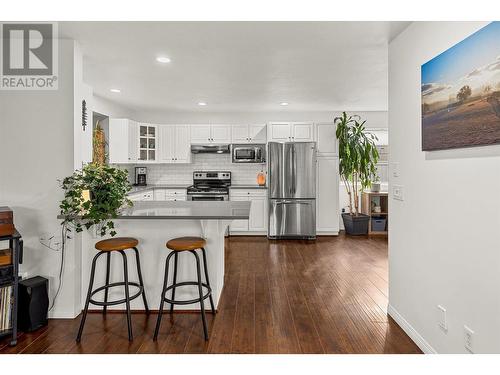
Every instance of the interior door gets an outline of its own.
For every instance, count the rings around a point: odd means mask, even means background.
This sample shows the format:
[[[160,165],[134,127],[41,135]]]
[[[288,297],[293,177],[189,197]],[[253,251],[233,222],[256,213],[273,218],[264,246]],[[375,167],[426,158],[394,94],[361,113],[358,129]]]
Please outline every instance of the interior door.
[[[270,200],[269,213],[269,230],[268,234],[270,238],[314,238],[316,235],[316,208],[314,199],[305,200],[295,199],[274,199]]]

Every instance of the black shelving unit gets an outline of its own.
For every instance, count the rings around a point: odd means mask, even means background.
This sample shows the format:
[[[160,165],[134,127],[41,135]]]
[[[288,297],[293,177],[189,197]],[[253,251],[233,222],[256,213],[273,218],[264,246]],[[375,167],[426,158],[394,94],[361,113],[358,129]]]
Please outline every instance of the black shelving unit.
[[[12,328],[0,332],[0,338],[10,335],[12,336],[10,343],[11,347],[17,345],[17,314],[18,302],[19,264],[22,264],[23,252],[23,244],[22,237],[16,229],[14,235],[0,237],[0,242],[9,241],[9,247],[12,252],[12,265],[0,267],[12,267],[12,275],[9,279],[5,279],[0,282],[0,287],[5,287],[12,286],[12,291],[11,298],[13,302],[11,306]]]

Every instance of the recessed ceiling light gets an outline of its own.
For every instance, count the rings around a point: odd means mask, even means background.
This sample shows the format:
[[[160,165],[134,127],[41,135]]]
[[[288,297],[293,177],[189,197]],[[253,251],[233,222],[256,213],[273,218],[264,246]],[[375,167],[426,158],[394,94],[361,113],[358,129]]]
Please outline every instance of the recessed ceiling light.
[[[287,102],[281,102],[280,105],[283,106],[287,106],[290,104]]]
[[[156,62],[157,61],[161,63],[170,63],[171,61],[172,60],[168,57],[164,56],[160,56],[156,58]]]
[[[111,92],[116,93],[120,93],[121,91],[122,90],[115,88],[110,89]]]
[[[205,106],[208,104],[205,102],[198,102],[198,105],[201,106]]]

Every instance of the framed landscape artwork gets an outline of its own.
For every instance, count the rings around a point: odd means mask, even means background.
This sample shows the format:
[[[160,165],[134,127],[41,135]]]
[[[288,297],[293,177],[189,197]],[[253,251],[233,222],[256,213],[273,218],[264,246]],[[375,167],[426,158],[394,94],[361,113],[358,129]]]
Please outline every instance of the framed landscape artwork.
[[[467,38],[421,66],[422,151],[428,151],[496,144],[500,144],[500,22],[492,22]]]

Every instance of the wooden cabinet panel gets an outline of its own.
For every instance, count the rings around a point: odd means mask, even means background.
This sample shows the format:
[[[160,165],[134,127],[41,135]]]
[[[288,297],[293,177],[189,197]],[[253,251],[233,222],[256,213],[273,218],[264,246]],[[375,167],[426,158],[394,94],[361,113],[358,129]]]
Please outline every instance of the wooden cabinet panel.
[[[335,125],[332,123],[320,123],[316,125],[316,130],[317,150],[319,156],[335,156],[338,154],[337,147],[337,141],[335,131]]]
[[[188,125],[176,125],[175,144],[175,154],[174,158],[176,163],[191,163],[190,138],[190,130]]]
[[[269,134],[268,139],[269,141],[273,141],[284,142],[291,141],[292,131],[291,124],[289,123],[271,123],[268,130]]]
[[[232,143],[247,143],[249,142],[249,138],[248,127],[247,125],[236,125],[232,127]]]
[[[314,128],[312,123],[295,123],[292,125],[293,129],[292,139],[293,141],[302,142],[313,141],[314,139]]]
[[[250,139],[249,139],[251,143],[266,143],[267,137],[267,131],[266,133],[267,128],[265,124],[260,124],[258,125],[249,125],[248,128],[248,135]]]
[[[191,125],[190,128],[190,133],[191,143],[194,144],[203,144],[210,143],[211,135],[211,126],[209,125]]]
[[[317,160],[317,215],[317,231],[322,232],[335,233],[339,231],[339,197],[338,162],[338,158],[334,157],[318,157]]]
[[[212,143],[219,143],[226,144],[231,143],[231,125],[211,125],[211,139]]]
[[[250,196],[249,200],[251,201],[250,217],[248,224],[248,230],[253,231],[262,232],[267,230],[267,199],[264,197],[254,196]]]

